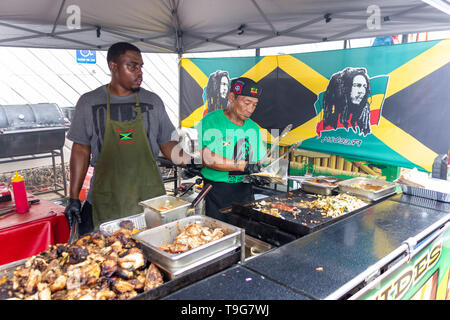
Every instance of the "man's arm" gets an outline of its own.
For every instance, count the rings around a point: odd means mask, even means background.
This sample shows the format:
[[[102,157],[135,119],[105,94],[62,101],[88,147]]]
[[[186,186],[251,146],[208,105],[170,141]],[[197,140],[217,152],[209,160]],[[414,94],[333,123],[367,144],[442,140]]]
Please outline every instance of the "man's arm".
[[[248,161],[242,160],[238,160],[238,161],[222,157],[222,156],[218,154],[211,151],[207,146],[202,149],[202,161],[204,166],[220,171],[240,171],[244,172]]]
[[[70,163],[70,198],[75,199],[79,199],[79,194],[85,178],[88,169],[90,158],[91,147],[88,145],[82,145],[77,143],[73,143],[71,152]]]
[[[177,165],[180,165],[184,167],[189,164],[191,164],[191,156],[190,156],[183,151],[183,150],[176,141],[169,141],[169,142],[159,145],[162,153],[167,158],[173,163]]]

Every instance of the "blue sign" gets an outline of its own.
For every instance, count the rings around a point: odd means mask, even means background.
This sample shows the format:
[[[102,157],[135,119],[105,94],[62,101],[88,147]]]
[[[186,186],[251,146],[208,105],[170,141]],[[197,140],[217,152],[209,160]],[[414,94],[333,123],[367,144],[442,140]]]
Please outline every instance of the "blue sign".
[[[96,51],[90,50],[76,50],[76,55],[77,63],[81,63],[94,64],[96,63]]]

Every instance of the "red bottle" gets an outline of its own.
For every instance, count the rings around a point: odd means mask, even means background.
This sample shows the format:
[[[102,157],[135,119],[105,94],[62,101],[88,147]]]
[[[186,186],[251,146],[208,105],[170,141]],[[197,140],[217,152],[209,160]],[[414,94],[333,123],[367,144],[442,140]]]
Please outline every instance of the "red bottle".
[[[16,175],[11,179],[12,183],[14,199],[17,213],[25,213],[29,211],[29,207],[27,197],[25,186],[24,178],[18,174],[16,170]]]

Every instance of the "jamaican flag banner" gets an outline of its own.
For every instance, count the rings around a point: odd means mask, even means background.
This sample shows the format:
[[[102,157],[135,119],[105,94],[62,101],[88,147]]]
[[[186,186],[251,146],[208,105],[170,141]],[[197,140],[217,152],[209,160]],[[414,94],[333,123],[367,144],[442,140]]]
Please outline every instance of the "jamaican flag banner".
[[[226,107],[230,81],[242,76],[251,78],[262,86],[262,95],[252,118],[259,126],[268,144],[275,135],[289,124],[293,124],[293,130],[281,140],[280,145],[290,145],[300,140],[302,149],[329,153],[370,162],[424,170],[431,172],[434,159],[440,154],[447,154],[450,143],[450,39],[394,45],[262,57],[202,58],[181,60],[181,85],[180,118],[182,127],[193,127],[209,112]]]

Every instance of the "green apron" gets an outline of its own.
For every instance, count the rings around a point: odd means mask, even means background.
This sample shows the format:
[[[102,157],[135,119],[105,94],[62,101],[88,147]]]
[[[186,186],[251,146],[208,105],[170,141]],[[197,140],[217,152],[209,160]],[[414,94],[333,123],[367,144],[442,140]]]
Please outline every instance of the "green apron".
[[[159,172],[146,134],[140,106],[138,94],[136,94],[136,104],[135,111],[138,115],[134,120],[126,122],[115,121],[110,119],[110,94],[107,87],[107,115],[102,149],[95,167],[95,172],[92,195],[93,218],[94,226],[98,227],[101,223],[136,214],[143,212],[143,208],[137,203],[141,201],[165,194],[165,189]]]

